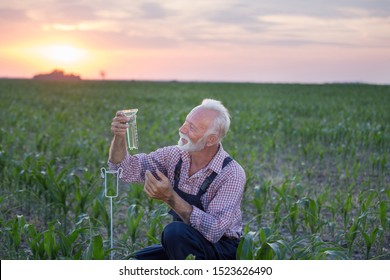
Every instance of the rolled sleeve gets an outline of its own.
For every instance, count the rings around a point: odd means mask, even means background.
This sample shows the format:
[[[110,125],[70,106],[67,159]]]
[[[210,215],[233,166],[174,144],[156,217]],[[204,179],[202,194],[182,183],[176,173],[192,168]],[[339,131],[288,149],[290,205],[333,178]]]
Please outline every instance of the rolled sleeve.
[[[190,216],[190,222],[191,226],[192,226],[197,229],[201,228],[201,224],[202,216],[204,213],[204,212],[195,206],[193,206],[193,209]]]
[[[168,147],[162,148],[148,154],[143,153],[132,155],[131,156],[128,152],[122,162],[116,164],[109,161],[108,166],[110,170],[117,170],[122,167],[123,172],[121,180],[127,182],[144,183],[146,170],[149,170],[153,172],[157,169],[163,173],[167,176],[170,166],[170,160],[180,157],[179,149],[172,146]],[[173,174],[173,171],[170,172]]]
[[[125,182],[142,182],[143,180],[140,175],[141,172],[140,161],[138,156],[132,156],[127,153],[125,157],[122,162],[116,164],[109,161],[108,166],[110,170],[117,170],[121,167],[123,171],[122,175],[121,180]]]

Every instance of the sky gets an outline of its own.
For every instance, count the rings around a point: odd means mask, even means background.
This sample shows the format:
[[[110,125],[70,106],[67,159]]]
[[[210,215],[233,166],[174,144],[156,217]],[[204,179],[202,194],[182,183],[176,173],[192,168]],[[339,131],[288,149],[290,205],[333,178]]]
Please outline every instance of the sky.
[[[379,84],[390,84],[390,0],[327,0],[323,1],[309,0],[199,0],[195,1],[177,0],[151,1],[133,0],[2,0],[0,4],[0,77],[15,78],[31,78],[34,74],[47,73],[55,69],[79,75],[84,79],[157,80],[295,83],[357,82]]]

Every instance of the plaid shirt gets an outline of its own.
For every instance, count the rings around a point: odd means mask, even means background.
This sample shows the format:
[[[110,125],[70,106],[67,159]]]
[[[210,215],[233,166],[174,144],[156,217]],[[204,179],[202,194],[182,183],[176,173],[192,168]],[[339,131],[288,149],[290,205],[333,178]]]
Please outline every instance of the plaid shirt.
[[[222,169],[222,164],[224,160],[228,155],[220,144],[219,151],[206,167],[189,177],[191,158],[189,153],[181,150],[176,146],[165,147],[157,150],[149,154],[137,154],[133,156],[127,154],[124,160],[118,164],[109,163],[110,169],[115,170],[121,167],[123,170],[122,180],[126,182],[133,182],[144,183],[146,170],[154,171],[158,169],[168,177],[173,187],[174,183],[174,175],[175,167],[180,158],[182,158],[182,171],[180,175],[179,189],[189,194],[196,195],[203,182],[214,170],[218,175],[212,183],[205,194],[200,198],[205,212],[194,206],[190,218],[190,224],[202,234],[209,241],[215,243],[223,236],[231,238],[240,238],[242,233],[242,220],[240,207],[246,181],[246,176],[244,170],[236,161],[232,161],[226,167]]]

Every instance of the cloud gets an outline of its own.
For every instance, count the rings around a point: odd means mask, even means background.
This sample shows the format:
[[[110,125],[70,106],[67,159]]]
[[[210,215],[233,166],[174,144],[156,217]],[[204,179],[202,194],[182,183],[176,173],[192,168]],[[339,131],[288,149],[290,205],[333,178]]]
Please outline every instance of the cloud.
[[[98,17],[95,13],[95,7],[93,6],[81,4],[70,4],[66,2],[59,2],[53,3],[54,2],[41,6],[36,6],[25,11],[31,20],[39,22],[46,22],[66,24],[77,22],[79,21],[94,20],[98,19]]]
[[[36,0],[13,3],[0,4],[0,20],[7,23],[0,29],[7,30],[6,25],[11,25],[18,21],[23,21],[26,28],[30,25],[35,29],[40,28],[43,36],[45,32],[71,34],[83,38],[94,38],[103,44],[124,48],[171,48],[179,46],[190,46],[269,45],[273,44],[294,46],[316,44],[350,46],[364,43],[372,46],[388,44],[389,34],[385,29],[389,27],[390,11],[390,0],[328,0],[324,1],[296,0],[253,1],[233,0],[217,0],[211,1],[201,0],[193,2],[178,0],[163,1],[119,0],[109,2],[105,1],[50,1]]]
[[[172,14],[172,11],[163,7],[162,5],[156,2],[146,2],[148,3],[143,3],[140,5],[140,9],[142,13],[140,17],[147,19],[162,19],[166,18],[169,14]]]
[[[13,22],[22,21],[27,19],[27,17],[24,10],[16,9],[0,9],[0,22],[8,22],[6,21]]]
[[[350,14],[349,11],[355,10],[365,11],[366,15],[375,16],[390,16],[390,2],[386,0],[318,0],[314,1],[310,0],[274,0],[264,3],[263,1],[259,2],[253,1],[250,5],[251,9],[250,10],[259,12],[263,15],[274,14],[286,14],[298,16],[304,16],[320,18],[338,18],[342,17],[355,16],[354,14]]]
[[[261,17],[261,20],[270,23],[268,32],[271,43],[287,44],[285,43],[300,45],[311,44],[334,45],[349,47],[382,47],[390,45],[390,19],[383,18],[363,17],[326,19],[313,17],[286,15],[269,15]]]

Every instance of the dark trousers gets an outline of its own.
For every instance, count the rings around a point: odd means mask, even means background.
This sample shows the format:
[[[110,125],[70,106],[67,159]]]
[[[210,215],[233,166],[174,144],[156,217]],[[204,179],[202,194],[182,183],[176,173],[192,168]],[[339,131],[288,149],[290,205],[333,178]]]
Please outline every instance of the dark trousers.
[[[232,239],[224,237],[216,243],[212,243],[205,239],[201,233],[192,227],[182,222],[172,222],[165,227],[161,239],[161,245],[153,245],[145,248],[135,253],[135,258],[141,260],[184,260],[190,254],[194,255],[196,259],[201,260],[236,259],[236,251],[239,243],[239,239]]]

